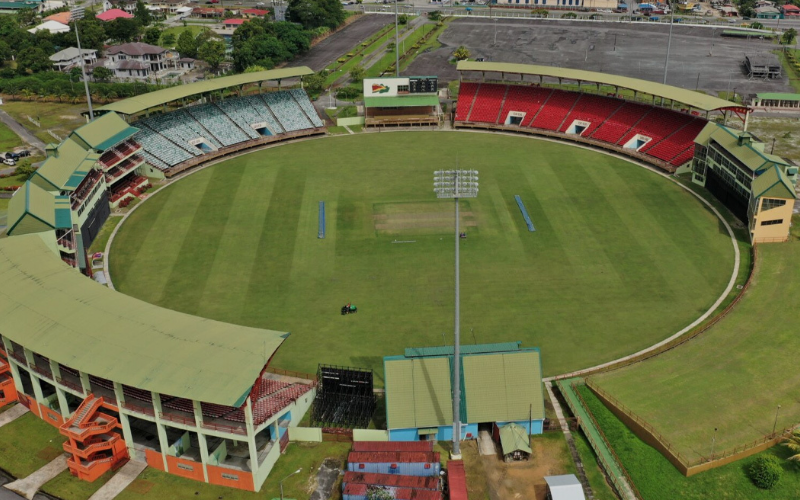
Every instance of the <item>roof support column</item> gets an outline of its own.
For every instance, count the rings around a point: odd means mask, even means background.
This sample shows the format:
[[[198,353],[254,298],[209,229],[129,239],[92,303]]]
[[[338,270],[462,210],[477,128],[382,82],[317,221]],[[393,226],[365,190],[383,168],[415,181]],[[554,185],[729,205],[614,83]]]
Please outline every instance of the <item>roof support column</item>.
[[[60,366],[54,360],[50,359],[49,361],[51,372],[53,376],[54,385],[59,404],[61,415],[66,421],[70,415],[69,406],[64,392],[56,381],[61,378]]]
[[[88,373],[81,371],[80,370],[79,374],[80,380],[83,390],[84,394],[87,395],[91,393],[91,386]]]
[[[117,399],[119,412],[119,420],[122,427],[122,432],[123,436],[129,456],[134,459],[145,460],[144,455],[138,457],[138,453],[134,446],[134,442],[130,426],[130,421],[128,415],[123,412],[124,408],[125,400],[124,392],[121,384],[114,382],[114,391]]]
[[[258,458],[258,451],[256,445],[252,408],[252,402],[250,396],[246,400],[246,405],[244,414],[248,445],[250,457],[250,467],[254,480],[257,476],[259,467]]]
[[[743,129],[746,133],[748,127],[750,111],[749,108],[747,111],[746,109],[745,116]]]
[[[20,373],[15,359],[10,356],[11,353],[14,352],[11,342],[7,338],[3,337],[2,340],[4,347],[5,352],[9,354],[8,360],[15,386],[18,393],[23,393],[23,387],[20,376]]]
[[[41,387],[39,379],[34,373],[33,369],[29,369],[32,384],[35,398],[38,403],[43,404],[45,400]],[[35,361],[33,356],[33,352],[26,348],[23,348],[25,357],[27,361],[29,367],[35,366]]]
[[[200,401],[192,400],[193,408],[198,439],[199,443],[202,467],[205,482],[209,482],[207,467],[208,461],[208,449],[205,435],[201,432],[203,421],[202,409]]]
[[[278,85],[278,89],[280,92],[281,88],[281,80],[279,79],[277,81]]]
[[[169,445],[167,438],[166,431],[161,421],[162,407],[159,393],[151,392],[154,410],[155,422],[157,428],[157,432],[159,440],[160,450],[162,457],[164,470],[169,472],[166,455]]]

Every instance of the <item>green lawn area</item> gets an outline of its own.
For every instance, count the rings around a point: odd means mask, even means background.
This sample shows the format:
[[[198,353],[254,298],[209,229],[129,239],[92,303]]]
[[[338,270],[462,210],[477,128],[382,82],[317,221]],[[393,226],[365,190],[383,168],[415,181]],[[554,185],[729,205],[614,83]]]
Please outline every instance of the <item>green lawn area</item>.
[[[84,103],[78,104],[51,102],[25,101],[5,101],[2,107],[11,116],[45,143],[59,142],[45,131],[50,129],[64,138],[74,129],[86,123],[85,118],[79,114],[88,109]],[[23,114],[39,120],[41,128],[37,127],[23,116]]]
[[[708,455],[715,427],[719,429],[716,439],[717,453],[750,442],[772,432],[777,406],[782,405],[778,417],[778,429],[800,422],[800,403],[796,396],[795,361],[792,354],[800,348],[800,340],[796,333],[798,310],[794,303],[800,290],[800,247],[795,243],[759,245],[756,272],[749,290],[731,313],[705,334],[667,353],[630,367],[593,377],[599,385],[655,427],[677,449],[690,460]]]
[[[394,39],[395,31],[392,26],[389,31],[382,30],[372,36],[364,43],[369,43],[362,52],[352,57],[343,64],[336,62],[329,65],[326,69],[331,72],[326,79],[325,85],[330,86],[337,80],[349,72],[353,68],[361,63],[364,58],[368,57],[390,39]],[[360,48],[360,44],[352,49],[347,53],[354,53]],[[343,53],[342,57],[347,57]]]
[[[203,30],[208,29],[208,26],[199,25],[195,24],[187,24],[187,26],[181,26],[171,27],[163,30],[159,44],[160,45],[166,47],[168,46],[163,43],[164,36],[170,33],[174,35],[176,40],[184,31],[189,30],[195,38],[200,34]]]
[[[63,453],[62,444],[66,439],[60,435],[57,429],[30,413],[26,413],[14,421],[0,428],[0,467],[15,477],[25,477],[42,467]]]
[[[584,466],[584,471],[586,475],[593,492],[595,500],[617,500],[617,496],[607,482],[605,476],[598,463],[597,458],[588,441],[584,435],[580,432],[573,432],[572,435],[574,439],[576,448]]]
[[[264,484],[260,493],[248,492],[226,487],[211,485],[183,478],[153,469],[148,468],[126,489],[115,499],[122,500],[160,499],[180,500],[184,499],[215,500],[222,498],[229,500],[269,499],[278,497],[280,493],[278,482],[299,468],[303,471],[291,477],[283,483],[285,498],[306,499],[310,496],[318,468],[326,458],[334,458],[343,466],[352,443],[330,443],[290,443],[286,452],[278,461]],[[339,481],[333,488],[334,494],[333,498],[340,498],[335,495],[342,490]]]
[[[796,118],[772,117],[751,117],[747,129],[767,144],[767,152],[772,152],[772,142],[774,139],[774,153],[785,158],[800,162],[800,123]]]
[[[86,500],[108,481],[113,476],[113,472],[107,472],[92,483],[80,480],[70,474],[69,470],[65,470],[53,479],[43,485],[41,490],[62,500]]]
[[[124,218],[120,216],[111,216],[105,222],[89,249],[89,255],[98,252],[104,252],[108,241],[113,231],[122,220]]]
[[[0,122],[0,152],[4,152],[13,150],[13,149],[24,145],[24,142],[9,128],[4,124]]]
[[[800,498],[800,469],[793,463],[784,460],[784,471],[782,479],[772,490],[760,490],[753,485],[744,472],[750,463],[762,455],[774,455],[782,459],[787,458],[790,454],[784,446],[776,446],[764,452],[725,466],[707,471],[688,478],[679,473],[677,469],[656,450],[639,439],[597,399],[586,386],[580,386],[580,392],[612,446],[634,481],[644,500],[751,500],[758,499],[787,500]]]
[[[652,172],[613,157],[560,144],[526,138],[472,133],[407,132],[390,134],[362,134],[290,144],[236,158],[198,172],[157,192],[122,225],[113,245],[110,272],[118,290],[162,306],[223,321],[292,332],[273,360],[276,367],[315,373],[318,362],[374,368],[381,386],[382,356],[402,353],[406,346],[440,345],[452,324],[452,202],[437,200],[432,191],[432,169],[452,166],[458,153],[461,166],[481,170],[481,195],[462,204],[462,219],[469,237],[462,241],[461,320],[466,342],[518,341],[543,349],[545,375],[562,373],[620,357],[648,346],[680,330],[711,306],[728,282],[733,263],[731,244],[713,214],[682,188]],[[537,232],[528,232],[513,198],[522,195]],[[318,200],[327,201],[327,236],[318,240]],[[360,307],[357,315],[340,317],[339,307],[350,300]]]

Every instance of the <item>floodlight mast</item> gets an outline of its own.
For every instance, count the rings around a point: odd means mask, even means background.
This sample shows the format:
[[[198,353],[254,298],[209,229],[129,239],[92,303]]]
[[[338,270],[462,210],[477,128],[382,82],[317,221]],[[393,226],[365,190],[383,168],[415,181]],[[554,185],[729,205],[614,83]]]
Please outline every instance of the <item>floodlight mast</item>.
[[[459,251],[460,232],[459,223],[459,198],[475,198],[478,193],[478,171],[472,170],[445,170],[434,172],[434,190],[439,198],[451,198],[455,200],[455,303],[454,326],[454,359],[453,396],[453,443],[452,458],[457,459],[461,458],[460,447],[461,426],[460,419],[460,294],[459,290],[460,280]]]
[[[77,6],[70,9],[70,19],[74,21],[74,25],[80,60],[80,65],[86,93],[89,114],[90,120],[93,120],[94,116],[91,99],[91,96],[86,75],[85,66],[85,59],[81,47],[79,36],[78,21],[84,18],[85,12],[84,7]]]

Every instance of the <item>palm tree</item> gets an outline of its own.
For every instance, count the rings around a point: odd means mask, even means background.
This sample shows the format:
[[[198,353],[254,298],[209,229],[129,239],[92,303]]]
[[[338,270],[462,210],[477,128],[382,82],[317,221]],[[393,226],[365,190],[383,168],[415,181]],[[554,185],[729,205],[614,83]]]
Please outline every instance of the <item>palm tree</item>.
[[[782,444],[791,450],[794,454],[787,459],[790,460],[800,462],[800,429],[798,429],[793,431],[791,435],[783,440]]]

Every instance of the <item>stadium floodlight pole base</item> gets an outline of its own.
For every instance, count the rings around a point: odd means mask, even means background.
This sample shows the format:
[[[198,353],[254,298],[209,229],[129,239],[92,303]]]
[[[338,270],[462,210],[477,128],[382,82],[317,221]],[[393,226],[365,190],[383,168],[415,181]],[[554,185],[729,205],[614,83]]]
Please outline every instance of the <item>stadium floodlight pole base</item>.
[[[450,459],[453,460],[461,460],[462,458],[462,454],[460,453],[456,454],[451,452],[450,455]]]

